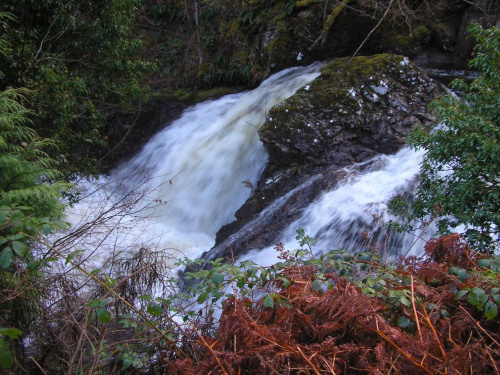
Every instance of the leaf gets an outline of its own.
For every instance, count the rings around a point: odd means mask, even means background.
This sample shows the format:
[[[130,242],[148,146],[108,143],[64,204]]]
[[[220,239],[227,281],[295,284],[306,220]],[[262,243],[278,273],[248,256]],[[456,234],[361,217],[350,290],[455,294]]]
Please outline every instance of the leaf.
[[[289,287],[291,283],[290,280],[284,277],[279,277],[278,279],[282,281],[283,282],[283,286],[284,288],[288,288]]]
[[[11,246],[15,253],[20,257],[25,257],[29,252],[29,247],[25,242],[17,241],[12,241]]]
[[[11,339],[17,339],[22,333],[21,331],[15,328],[8,328],[0,327],[0,334],[6,336],[7,336]]]
[[[212,277],[212,281],[217,285],[221,285],[223,283],[224,279],[224,274],[220,273],[215,273]]]
[[[131,366],[132,362],[132,360],[128,358],[126,359],[124,359],[123,362],[123,366],[126,370],[127,369]]]
[[[264,298],[263,303],[264,308],[273,308],[274,306],[274,300],[272,296],[270,295],[268,295]]]
[[[147,306],[147,312],[152,315],[156,317],[160,316],[162,313],[162,309],[161,305],[157,304],[153,302],[149,302]]]
[[[11,264],[13,261],[14,255],[10,247],[5,247],[0,253],[0,266],[4,269],[8,268]]]
[[[397,325],[402,328],[407,328],[412,322],[408,319],[405,317],[403,316],[399,318],[397,322]]]
[[[200,294],[197,300],[198,303],[200,304],[204,303],[207,298],[208,294],[209,293],[203,293],[201,294]]]
[[[99,302],[99,307],[103,307],[107,305],[109,303],[109,299],[104,299]]]
[[[97,318],[100,322],[105,323],[105,324],[110,322],[111,320],[111,316],[110,312],[103,308],[98,308],[97,311]]]
[[[469,293],[469,290],[464,290],[466,289],[459,291],[456,296],[455,299],[458,300],[464,296]]]
[[[12,367],[14,360],[12,355],[6,342],[1,338],[0,339],[0,367],[4,369],[8,369]]]
[[[87,306],[92,308],[100,306],[99,305],[100,301],[97,299],[96,299],[92,301],[87,304]]]
[[[142,295],[136,298],[147,300],[152,300],[152,297],[149,295]]]
[[[411,302],[407,297],[403,296],[402,295],[399,299],[399,302],[404,305],[404,306],[409,307],[411,306]]]
[[[51,233],[52,229],[50,225],[48,224],[44,224],[42,227],[42,231],[44,234],[45,235],[49,235]]]
[[[489,268],[491,264],[491,258],[483,258],[478,261],[478,266],[485,268]]]
[[[457,273],[459,280],[463,282],[464,281],[468,278],[468,274],[466,270],[464,269],[459,269]]]
[[[84,250],[75,250],[66,257],[65,264],[68,264],[73,259],[80,254],[84,252]]]
[[[244,287],[245,283],[245,279],[246,278],[242,277],[238,279],[237,283],[237,287],[241,289],[242,288]]]
[[[0,245],[1,245],[7,242],[8,241],[5,237],[1,236],[0,237]]]
[[[315,280],[312,284],[312,290],[316,292],[318,292],[322,291],[323,287],[323,282],[320,280]]]
[[[496,317],[498,313],[498,307],[496,303],[492,301],[488,301],[485,306],[484,309],[484,313],[487,319],[490,320]]]

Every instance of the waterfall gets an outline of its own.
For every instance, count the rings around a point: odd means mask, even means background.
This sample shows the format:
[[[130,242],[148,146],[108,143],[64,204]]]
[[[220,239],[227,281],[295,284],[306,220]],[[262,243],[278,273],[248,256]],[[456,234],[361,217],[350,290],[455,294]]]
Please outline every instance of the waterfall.
[[[250,190],[242,182],[247,180],[247,185],[255,184],[267,163],[267,155],[258,137],[258,130],[265,120],[267,113],[273,106],[291,96],[299,89],[319,76],[322,64],[316,63],[307,67],[291,68],[273,75],[254,90],[226,96],[219,99],[201,103],[185,111],[180,118],[154,136],[133,159],[121,165],[107,177],[101,177],[98,183],[97,194],[91,194],[73,209],[70,219],[74,224],[80,222],[85,213],[94,210],[103,211],[107,205],[123,200],[134,206],[130,215],[119,216],[121,227],[127,228],[127,233],[120,229],[119,234],[107,235],[105,230],[91,237],[96,246],[115,249],[117,240],[123,245],[145,246],[147,241],[153,241],[154,246],[161,249],[174,249],[190,257],[196,257],[213,246],[217,230],[223,225],[234,220],[234,214],[250,195]],[[137,206],[134,202],[140,198],[144,201]],[[93,209],[87,208],[92,203]]]
[[[313,247],[313,253],[317,256],[332,250],[362,251],[372,249],[391,257],[401,254],[414,255],[421,253],[426,242],[436,230],[432,225],[424,230],[413,233],[388,233],[385,224],[394,217],[388,213],[388,202],[395,195],[405,193],[414,193],[417,185],[420,166],[423,156],[424,150],[415,151],[405,147],[393,155],[381,155],[359,165],[355,165],[346,170],[347,176],[341,184],[332,190],[324,193],[304,210],[300,218],[290,224],[277,242],[283,242],[285,249],[292,250],[299,247],[295,237],[297,228],[304,228],[309,236],[317,240]],[[259,259],[260,265],[270,265],[278,261],[278,254],[272,247],[261,249],[254,249],[239,259],[242,261]]]
[[[292,68],[273,75],[254,90],[231,95],[196,105],[185,111],[181,117],[152,138],[140,153],[92,186],[97,194],[90,194],[73,208],[70,219],[76,227],[88,211],[98,216],[112,216],[102,226],[96,225],[89,239],[102,258],[120,248],[136,249],[145,246],[171,252],[174,258],[180,253],[193,259],[214,246],[215,234],[221,226],[234,220],[234,214],[250,195],[250,190],[244,185],[255,185],[267,163],[267,156],[258,136],[258,129],[263,123],[270,108],[294,94],[299,89],[319,76],[322,64],[314,64],[308,67]],[[303,212],[302,216],[288,227],[276,242],[284,242],[287,249],[296,248],[295,229],[304,227],[310,236],[318,239],[318,252],[342,248],[359,251],[359,233],[374,227],[374,214],[385,220],[388,199],[415,183],[422,155],[405,148],[391,156],[380,156],[361,165],[354,165],[346,171],[348,176],[335,190],[325,192]],[[273,263],[276,254],[272,248],[252,250],[245,258],[252,258],[264,263]],[[417,251],[419,246],[413,246],[414,238],[410,236],[395,236],[390,246]],[[273,209],[286,205],[286,195],[272,204],[259,216],[271,215]],[[377,241],[383,240],[383,231],[379,224]],[[249,226],[258,224],[258,217]]]

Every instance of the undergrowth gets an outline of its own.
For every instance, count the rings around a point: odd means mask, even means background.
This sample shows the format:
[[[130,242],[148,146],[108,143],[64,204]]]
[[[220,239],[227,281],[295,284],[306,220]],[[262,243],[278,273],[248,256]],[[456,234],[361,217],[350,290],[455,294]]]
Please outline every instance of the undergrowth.
[[[183,259],[177,264],[188,267],[183,277],[188,287],[180,289],[179,278],[166,268],[162,254],[145,249],[112,268],[121,271],[86,270],[80,253],[63,254],[53,247],[51,263],[58,257],[86,277],[85,284],[73,278],[54,275],[52,280],[39,280],[40,285],[58,285],[57,290],[43,290],[44,297],[37,302],[40,311],[34,321],[24,324],[31,329],[20,338],[31,338],[21,344],[18,332],[2,331],[5,345],[16,344],[14,373],[89,374],[287,374],[496,374],[500,368],[500,343],[498,306],[500,302],[500,257],[473,253],[459,235],[453,234],[427,243],[425,256],[385,261],[375,251],[352,255],[342,249],[314,258],[312,250],[314,241],[299,229],[297,238],[301,247],[297,250],[288,250],[281,244],[275,245],[281,261],[269,267],[262,267],[250,261],[235,264],[223,259],[209,261]],[[8,300],[9,292],[15,289],[14,281],[2,280],[2,303]]]

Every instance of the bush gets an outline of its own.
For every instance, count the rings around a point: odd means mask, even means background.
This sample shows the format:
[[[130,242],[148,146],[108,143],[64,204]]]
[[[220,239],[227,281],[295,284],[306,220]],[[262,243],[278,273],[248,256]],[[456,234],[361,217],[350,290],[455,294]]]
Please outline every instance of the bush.
[[[469,64],[481,73],[471,84],[456,79],[452,84],[452,88],[458,92],[461,98],[451,94],[433,103],[434,111],[442,126],[430,133],[418,126],[408,137],[408,144],[415,149],[424,148],[425,154],[421,169],[421,181],[414,201],[410,208],[398,206],[401,202],[393,201],[391,207],[405,216],[407,224],[416,219],[423,220],[436,219],[441,235],[461,226],[465,226],[465,236],[473,248],[485,252],[493,252],[498,245],[500,237],[500,49],[500,30],[494,27],[486,30],[474,24],[467,29],[478,42],[476,53]]]

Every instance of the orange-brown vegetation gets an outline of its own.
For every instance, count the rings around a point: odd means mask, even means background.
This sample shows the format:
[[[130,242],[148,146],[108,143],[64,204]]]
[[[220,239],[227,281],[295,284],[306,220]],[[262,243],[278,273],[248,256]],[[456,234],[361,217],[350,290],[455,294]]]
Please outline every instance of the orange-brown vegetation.
[[[426,248],[427,255],[422,259],[409,258],[401,261],[397,267],[385,269],[383,264],[377,264],[379,275],[384,278],[385,287],[377,293],[367,293],[353,276],[348,280],[334,271],[324,270],[324,278],[332,288],[316,288],[312,285],[317,279],[320,265],[304,263],[286,267],[281,275],[291,282],[286,288],[281,281],[274,281],[278,297],[272,307],[265,307],[264,298],[253,299],[240,295],[225,300],[216,335],[209,338],[193,326],[189,334],[196,338],[191,358],[174,359],[163,356],[164,374],[259,374],[500,374],[500,321],[498,315],[488,317],[459,291],[481,289],[490,299],[492,288],[499,285],[498,274],[487,278],[478,265],[481,256],[473,254],[458,235],[453,234],[429,242]],[[411,303],[400,303],[391,297],[390,290],[406,295]],[[364,273],[357,268],[357,280],[362,280]],[[351,266],[356,267],[364,262],[358,261]]]

